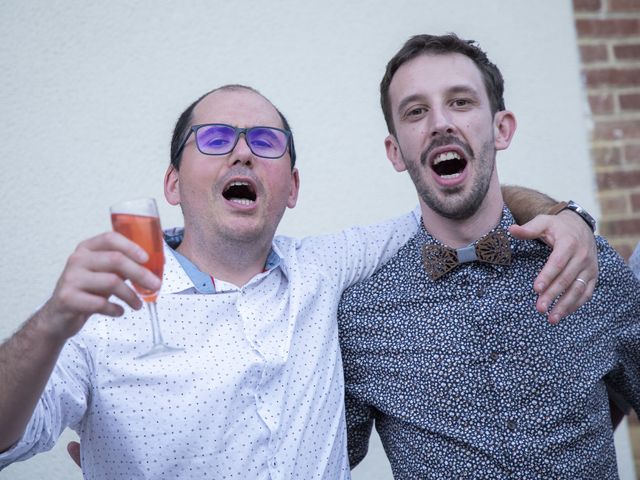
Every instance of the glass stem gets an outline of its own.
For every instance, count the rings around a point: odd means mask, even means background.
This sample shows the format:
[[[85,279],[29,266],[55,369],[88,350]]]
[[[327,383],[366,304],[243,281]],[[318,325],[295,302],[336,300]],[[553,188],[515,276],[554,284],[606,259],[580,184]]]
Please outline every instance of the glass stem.
[[[153,343],[154,346],[159,345],[165,345],[160,330],[158,317],[157,313],[156,302],[146,302],[149,311],[151,322],[152,327]]]

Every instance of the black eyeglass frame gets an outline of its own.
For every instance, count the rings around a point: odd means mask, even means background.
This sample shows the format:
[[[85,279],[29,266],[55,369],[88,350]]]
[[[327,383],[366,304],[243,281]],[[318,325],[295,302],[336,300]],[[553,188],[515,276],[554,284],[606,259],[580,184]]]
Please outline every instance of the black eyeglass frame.
[[[181,143],[174,156],[174,160],[180,156],[186,144],[192,133],[195,135],[195,142],[198,149],[203,155],[219,156],[228,154],[234,150],[240,138],[240,135],[244,134],[246,139],[247,133],[252,130],[260,128],[279,131],[285,134],[286,138],[286,147],[281,155],[276,157],[264,156],[256,153],[247,141],[247,144],[252,153],[258,157],[269,159],[277,159],[283,157],[289,148],[293,163],[295,156],[293,148],[293,137],[291,131],[275,127],[265,126],[256,126],[245,128],[236,127],[232,125],[220,123],[207,123],[194,125],[189,128],[189,132]],[[202,151],[197,139],[197,132],[201,127],[218,126],[228,127],[234,130],[235,134],[235,141],[228,151],[224,153],[212,153]]]

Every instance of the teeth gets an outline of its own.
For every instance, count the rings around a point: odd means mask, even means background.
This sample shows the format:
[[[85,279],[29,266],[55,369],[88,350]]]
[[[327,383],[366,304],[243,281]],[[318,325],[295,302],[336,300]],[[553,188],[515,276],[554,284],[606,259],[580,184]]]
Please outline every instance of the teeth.
[[[248,186],[249,184],[248,182],[234,181],[228,186]]]
[[[460,155],[456,152],[452,151],[448,151],[440,154],[436,157],[434,161],[434,165],[437,165],[442,162],[455,159],[461,159]]]
[[[459,175],[460,177],[460,173],[456,173],[454,174],[444,175],[440,175],[440,178],[445,179],[453,179],[458,177]]]
[[[243,198],[230,198],[229,201],[240,204],[245,205],[250,205],[254,202],[250,200]]]

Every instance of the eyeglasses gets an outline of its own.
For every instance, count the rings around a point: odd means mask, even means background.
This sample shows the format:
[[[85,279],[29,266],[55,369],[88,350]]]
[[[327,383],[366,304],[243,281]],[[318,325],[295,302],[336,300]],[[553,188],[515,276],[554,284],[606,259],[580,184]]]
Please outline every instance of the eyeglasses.
[[[245,134],[245,139],[249,148],[253,154],[261,158],[276,159],[281,157],[285,154],[291,138],[291,132],[277,128],[271,127],[258,126],[247,128],[240,128],[225,124],[202,124],[191,126],[189,132],[177,150],[175,157],[180,155],[192,132],[195,134],[197,148],[202,153],[208,155],[224,155],[230,153],[235,147],[241,134]]]

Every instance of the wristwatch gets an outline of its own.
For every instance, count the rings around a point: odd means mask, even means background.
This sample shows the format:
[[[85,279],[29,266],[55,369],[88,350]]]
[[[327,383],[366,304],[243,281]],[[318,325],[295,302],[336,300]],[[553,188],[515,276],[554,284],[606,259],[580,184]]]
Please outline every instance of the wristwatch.
[[[583,208],[572,200],[566,202],[560,202],[551,208],[548,213],[551,215],[555,215],[567,209],[573,211],[583,219],[587,224],[593,232],[595,232],[596,226],[596,222],[594,218]]]

